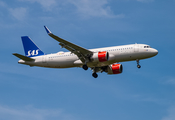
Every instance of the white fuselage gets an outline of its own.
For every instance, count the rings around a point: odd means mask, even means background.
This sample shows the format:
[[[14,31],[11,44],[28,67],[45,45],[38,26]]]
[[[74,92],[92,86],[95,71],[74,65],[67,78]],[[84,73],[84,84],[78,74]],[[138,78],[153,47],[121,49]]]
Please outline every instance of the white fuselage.
[[[102,62],[92,62],[94,61],[87,62],[87,66],[90,67],[100,67],[105,66],[118,62],[130,61],[144,59],[152,57],[156,55],[157,55],[158,51],[155,49],[145,44],[132,44],[128,45],[118,46],[101,48],[93,49],[88,49],[91,51],[95,53],[95,52],[106,51],[109,53],[109,57],[108,61]],[[81,60],[74,54],[70,52],[59,52],[54,54],[50,54],[34,57],[32,57],[36,60],[31,62],[27,61],[19,60],[19,63],[28,65],[33,66],[45,67],[52,68],[63,68],[78,67],[82,67],[83,64]]]

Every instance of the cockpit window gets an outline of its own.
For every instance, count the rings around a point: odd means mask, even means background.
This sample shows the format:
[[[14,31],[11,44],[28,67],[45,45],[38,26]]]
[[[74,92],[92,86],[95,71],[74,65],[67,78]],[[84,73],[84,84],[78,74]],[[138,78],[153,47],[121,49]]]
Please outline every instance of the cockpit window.
[[[144,46],[144,48],[152,48],[149,46]]]

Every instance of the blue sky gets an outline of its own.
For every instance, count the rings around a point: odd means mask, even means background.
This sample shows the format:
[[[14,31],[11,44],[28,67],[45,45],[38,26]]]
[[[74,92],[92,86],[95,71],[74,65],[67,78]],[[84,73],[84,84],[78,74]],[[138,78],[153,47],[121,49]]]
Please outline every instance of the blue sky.
[[[1,53],[0,65],[0,120],[51,120],[134,120],[175,120],[175,76],[174,72],[175,62],[174,48],[175,42],[175,0],[7,0],[0,0],[0,55]],[[16,53],[24,54],[24,52],[21,40],[21,36],[30,36],[41,49],[46,53],[54,53],[60,51],[68,51],[65,49],[61,49],[57,42],[46,34],[44,27],[45,24],[55,34],[69,41],[88,49],[93,48],[139,43],[148,44],[159,51],[158,55],[152,58],[140,61],[142,68],[138,69],[135,61],[127,62],[122,63],[124,68],[123,73],[118,75],[110,75],[99,73],[98,79],[93,79],[91,70],[85,71],[80,68],[58,69],[53,69],[25,66],[17,63],[18,59],[11,54]]]

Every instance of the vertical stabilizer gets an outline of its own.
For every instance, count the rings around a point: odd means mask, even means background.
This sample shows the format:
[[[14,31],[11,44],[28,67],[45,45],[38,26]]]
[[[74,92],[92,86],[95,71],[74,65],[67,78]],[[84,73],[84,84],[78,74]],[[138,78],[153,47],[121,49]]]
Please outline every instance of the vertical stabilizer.
[[[29,57],[33,57],[37,56],[44,55],[44,52],[40,50],[32,40],[27,36],[23,36],[21,37],[24,49],[25,53],[25,56]]]

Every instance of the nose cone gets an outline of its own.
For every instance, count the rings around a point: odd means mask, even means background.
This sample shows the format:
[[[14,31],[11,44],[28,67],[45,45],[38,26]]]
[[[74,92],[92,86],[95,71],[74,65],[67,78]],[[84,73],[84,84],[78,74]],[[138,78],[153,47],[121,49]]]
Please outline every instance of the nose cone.
[[[152,53],[154,56],[158,54],[158,50],[154,49],[152,49]]]

